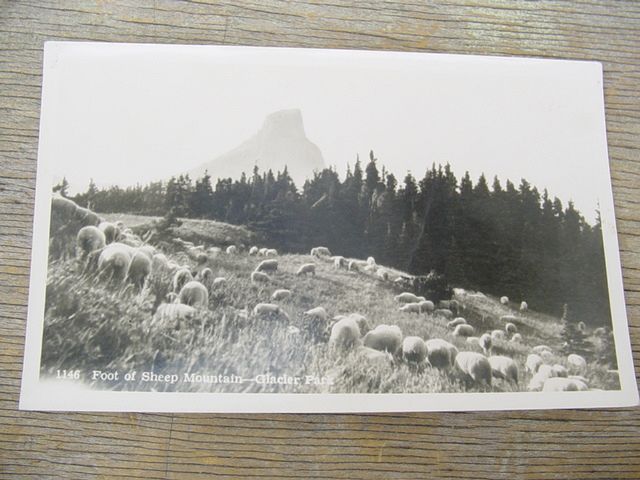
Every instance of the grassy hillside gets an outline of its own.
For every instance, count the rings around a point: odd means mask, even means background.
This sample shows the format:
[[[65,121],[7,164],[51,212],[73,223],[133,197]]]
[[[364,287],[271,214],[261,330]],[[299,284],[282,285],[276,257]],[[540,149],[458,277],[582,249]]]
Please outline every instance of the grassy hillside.
[[[372,328],[380,324],[398,325],[405,336],[414,335],[424,338],[443,338],[455,344],[459,350],[481,350],[462,339],[454,337],[446,325],[447,319],[430,315],[400,312],[394,298],[397,293],[392,282],[379,280],[367,274],[335,269],[332,263],[318,260],[306,255],[278,255],[279,267],[269,284],[253,285],[248,278],[261,259],[245,252],[233,255],[210,256],[207,263],[217,277],[226,277],[226,284],[211,291],[208,310],[199,311],[193,319],[171,324],[153,322],[154,309],[170,288],[170,274],[153,272],[145,288],[137,293],[131,285],[111,285],[91,274],[85,274],[75,259],[52,261],[49,269],[41,373],[52,377],[62,370],[80,370],[80,379],[96,388],[127,390],[252,392],[441,392],[477,391],[478,387],[466,384],[457,372],[439,370],[423,365],[416,368],[395,357],[382,362],[369,361],[353,351],[339,357],[329,352],[325,336],[314,337],[306,334],[310,321],[303,312],[322,305],[331,316],[357,312],[366,316]],[[465,307],[463,315],[479,334],[504,327],[499,318],[506,313],[515,314],[523,343],[494,342],[494,354],[505,354],[515,359],[519,366],[520,382],[516,385],[494,379],[492,391],[526,390],[529,377],[524,368],[525,359],[533,346],[544,343],[558,353],[560,347],[558,319],[530,311],[523,315],[493,297],[457,290],[457,298]],[[252,310],[259,302],[269,302],[273,291],[281,288],[291,289],[292,298],[279,303],[290,320],[274,317],[263,318],[252,315]],[[217,239],[228,233],[251,235],[237,227],[207,221],[185,221],[180,234],[191,228]],[[586,375],[592,388],[618,388],[617,376],[608,374],[604,366],[591,366]],[[315,377],[312,382],[295,385],[258,383],[253,379],[262,374]],[[241,376],[244,383],[185,382],[184,373],[217,376]],[[317,275],[300,278],[294,274],[300,265],[309,262],[317,263]],[[138,376],[144,371],[164,375],[176,375],[176,381],[145,381]],[[119,373],[119,378],[111,381],[91,379],[93,370]],[[183,252],[169,254],[170,260],[196,268],[194,262]],[[135,226],[139,218],[130,216],[110,216]],[[130,371],[138,371],[136,380],[125,382],[121,376]],[[549,362],[565,364],[565,359],[558,355]]]

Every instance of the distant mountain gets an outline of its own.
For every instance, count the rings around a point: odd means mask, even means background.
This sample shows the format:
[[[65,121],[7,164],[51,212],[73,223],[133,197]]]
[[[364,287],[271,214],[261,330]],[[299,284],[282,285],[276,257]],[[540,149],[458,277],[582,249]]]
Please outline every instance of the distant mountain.
[[[283,170],[287,166],[289,174],[300,188],[305,180],[313,175],[313,171],[325,169],[325,164],[319,148],[306,137],[301,112],[297,109],[291,109],[274,112],[267,116],[260,130],[253,136],[232,150],[197,167],[188,172],[192,179],[201,178],[206,169],[211,176],[214,183],[217,178],[239,178],[243,171],[249,176],[256,164],[262,173],[271,168],[274,172]]]

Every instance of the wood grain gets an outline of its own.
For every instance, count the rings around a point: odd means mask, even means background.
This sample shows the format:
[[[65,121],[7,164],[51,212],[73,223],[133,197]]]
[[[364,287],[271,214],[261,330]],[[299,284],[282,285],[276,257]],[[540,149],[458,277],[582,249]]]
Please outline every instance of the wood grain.
[[[0,1],[0,437],[0,478],[208,478],[213,475],[231,478],[426,478],[529,479],[640,478],[640,409],[533,412],[355,415],[195,415],[18,413],[17,408],[24,339],[35,180],[43,41],[70,40],[351,48],[526,56],[596,60],[604,63],[606,113],[613,184],[626,295],[635,363],[640,364],[640,157],[640,101],[637,92],[640,81],[640,3],[633,1],[599,2],[456,1],[428,5],[415,1],[359,2],[354,1],[256,2],[137,2],[132,0],[113,2],[50,1],[34,2]]]

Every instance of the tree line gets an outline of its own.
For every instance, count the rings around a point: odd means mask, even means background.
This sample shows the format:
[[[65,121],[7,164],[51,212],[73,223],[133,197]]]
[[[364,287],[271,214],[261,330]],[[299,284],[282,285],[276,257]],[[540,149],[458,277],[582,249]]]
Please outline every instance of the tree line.
[[[420,179],[408,172],[401,182],[381,165],[371,152],[364,168],[359,158],[342,179],[331,167],[317,172],[298,189],[286,170],[279,172],[253,170],[237,179],[218,179],[214,186],[208,173],[194,182],[187,174],[174,177],[167,182],[152,182],[145,186],[97,188],[92,180],[86,192],[74,196],[77,202],[96,211],[211,219],[250,227],[267,244],[286,252],[305,252],[314,246],[325,245],[335,254],[361,258],[373,255],[379,264],[391,266],[415,274],[424,274],[434,271],[444,275],[450,284],[527,302],[531,308],[560,316],[564,304],[569,304],[575,318],[592,325],[610,325],[610,314],[600,218],[591,226],[569,201],[566,208],[558,198],[551,198],[546,189],[541,193],[523,178],[518,186],[507,180],[503,185],[496,176],[490,185],[483,174],[474,183],[467,172],[459,181],[447,165],[432,165]]]

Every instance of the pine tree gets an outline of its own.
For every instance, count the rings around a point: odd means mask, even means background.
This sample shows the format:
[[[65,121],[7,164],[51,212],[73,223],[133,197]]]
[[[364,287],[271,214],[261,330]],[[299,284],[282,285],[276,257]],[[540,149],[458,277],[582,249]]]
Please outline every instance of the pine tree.
[[[57,192],[63,197],[68,197],[68,190],[69,184],[65,176],[63,179],[57,184],[53,187],[53,192]]]
[[[575,354],[581,355],[588,360],[592,358],[594,351],[594,345],[589,341],[585,331],[584,322],[577,321],[570,312],[568,304],[564,304],[561,322],[561,326],[562,352],[564,355]]]

